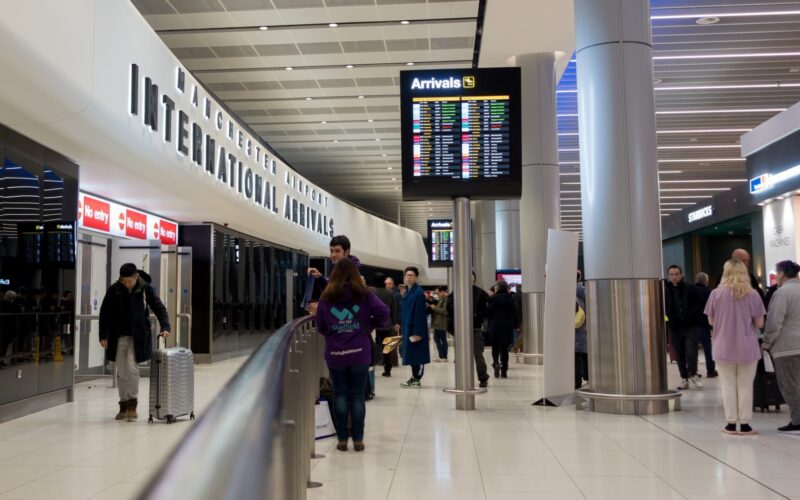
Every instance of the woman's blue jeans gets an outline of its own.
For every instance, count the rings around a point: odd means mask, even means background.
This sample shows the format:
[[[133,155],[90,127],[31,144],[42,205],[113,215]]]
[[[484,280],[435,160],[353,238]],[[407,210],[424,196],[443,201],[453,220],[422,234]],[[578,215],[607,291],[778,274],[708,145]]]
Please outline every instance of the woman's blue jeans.
[[[341,368],[329,368],[334,391],[333,411],[334,423],[339,441],[348,441],[348,415],[349,417],[353,442],[363,441],[366,411],[365,394],[369,365],[357,365]]]

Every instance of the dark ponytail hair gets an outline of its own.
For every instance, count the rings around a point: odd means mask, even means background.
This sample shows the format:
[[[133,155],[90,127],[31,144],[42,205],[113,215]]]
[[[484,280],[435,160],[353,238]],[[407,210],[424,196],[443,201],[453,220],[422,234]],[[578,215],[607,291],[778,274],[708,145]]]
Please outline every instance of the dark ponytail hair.
[[[800,272],[800,265],[790,260],[786,260],[778,263],[776,266],[777,271],[781,272],[788,278],[792,279],[797,277]]]

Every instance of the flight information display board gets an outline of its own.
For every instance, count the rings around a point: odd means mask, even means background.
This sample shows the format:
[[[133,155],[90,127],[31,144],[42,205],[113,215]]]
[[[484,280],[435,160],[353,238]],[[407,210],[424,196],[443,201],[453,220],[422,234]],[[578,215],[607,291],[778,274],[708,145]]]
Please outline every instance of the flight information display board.
[[[478,199],[518,198],[521,194],[520,68],[484,68],[480,69],[401,71],[401,111],[403,200],[448,199],[463,196]]]
[[[454,241],[453,221],[450,219],[427,220],[429,267],[450,267],[453,265]]]

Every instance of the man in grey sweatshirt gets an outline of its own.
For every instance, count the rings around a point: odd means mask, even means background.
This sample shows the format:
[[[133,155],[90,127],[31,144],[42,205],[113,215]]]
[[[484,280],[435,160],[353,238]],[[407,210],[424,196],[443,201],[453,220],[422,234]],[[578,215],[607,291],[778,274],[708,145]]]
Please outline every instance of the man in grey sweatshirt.
[[[774,294],[770,303],[762,348],[769,351],[773,359],[779,388],[790,409],[791,423],[777,430],[782,433],[800,435],[800,281],[798,277],[800,265],[791,261],[781,261],[776,266],[780,288]]]

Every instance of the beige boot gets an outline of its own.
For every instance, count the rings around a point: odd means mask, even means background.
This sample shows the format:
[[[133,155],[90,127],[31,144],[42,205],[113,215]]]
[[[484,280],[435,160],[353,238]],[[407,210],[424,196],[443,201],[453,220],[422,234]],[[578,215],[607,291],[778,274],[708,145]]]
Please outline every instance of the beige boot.
[[[132,399],[127,401],[127,422],[131,422],[135,421],[138,417],[136,409],[137,409],[137,405],[138,401],[137,399]]]
[[[114,419],[119,420],[124,420],[127,418],[127,414],[128,402],[126,401],[120,401],[119,404],[119,408],[120,406],[119,412]]]

